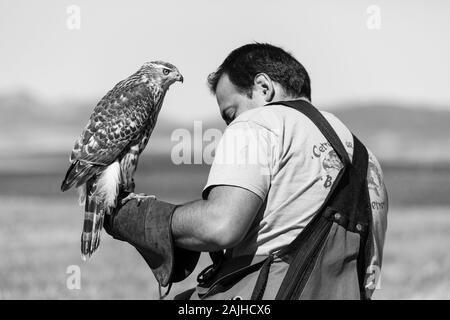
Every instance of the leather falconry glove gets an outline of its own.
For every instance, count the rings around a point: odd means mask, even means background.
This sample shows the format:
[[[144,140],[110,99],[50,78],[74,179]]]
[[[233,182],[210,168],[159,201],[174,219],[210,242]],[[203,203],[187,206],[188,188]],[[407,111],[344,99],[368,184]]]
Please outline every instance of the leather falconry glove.
[[[171,227],[172,216],[177,206],[176,205],[150,198],[140,201],[134,199],[130,200],[123,205],[120,205],[122,199],[129,195],[126,193],[122,193],[119,197],[117,209],[110,215],[105,215],[104,226],[105,230],[114,238],[119,240],[128,242],[134,246],[142,256],[154,274],[160,286],[164,287],[169,286],[165,295],[169,292],[172,283],[182,281],[192,273],[199,259],[200,253],[177,247],[174,244]]]

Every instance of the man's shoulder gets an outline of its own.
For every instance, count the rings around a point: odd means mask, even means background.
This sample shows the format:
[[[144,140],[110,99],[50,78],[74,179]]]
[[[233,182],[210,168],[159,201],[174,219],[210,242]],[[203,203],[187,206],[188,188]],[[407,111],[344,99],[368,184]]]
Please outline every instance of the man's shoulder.
[[[282,115],[278,113],[273,110],[268,106],[262,106],[264,107],[259,107],[246,111],[238,116],[229,126],[229,129],[238,128],[245,126],[246,127],[258,129],[264,129],[278,135],[283,126],[283,119]]]
[[[233,129],[258,130],[262,129],[265,131],[269,131],[276,136],[284,136],[283,141],[290,141],[293,139],[300,139],[306,143],[316,141],[320,130],[313,124],[309,118],[297,110],[281,105],[273,104],[275,105],[263,106],[249,110],[239,115],[229,126],[227,130],[232,131]],[[347,126],[337,117],[332,113],[327,111],[319,110],[327,120],[339,136],[345,140],[351,140],[351,132]]]
[[[258,107],[247,111],[238,116],[232,123],[233,124],[244,122],[252,122],[271,125],[283,123],[283,120],[286,119],[296,122],[308,121],[307,117],[300,112],[292,108],[279,104],[273,104],[275,105],[264,106]],[[341,121],[333,113],[318,109],[325,117],[329,121]]]
[[[251,126],[256,126],[264,128],[275,133],[284,131],[286,126],[290,126],[306,121],[301,113],[291,108],[281,105],[271,105],[267,106],[262,106],[247,111],[238,116],[229,126],[239,126],[247,124]]]

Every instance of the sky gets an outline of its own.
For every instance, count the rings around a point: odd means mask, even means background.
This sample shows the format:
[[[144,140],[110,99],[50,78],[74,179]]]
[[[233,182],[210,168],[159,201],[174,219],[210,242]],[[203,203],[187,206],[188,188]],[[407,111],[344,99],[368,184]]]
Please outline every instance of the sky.
[[[255,41],[271,43],[282,47],[293,54],[307,69],[312,80],[312,102],[320,106],[331,106],[378,101],[400,102],[409,105],[425,104],[450,109],[450,1],[363,1],[288,1],[236,0],[222,1],[208,0],[170,1],[116,1],[46,0],[34,1],[0,0],[0,94],[20,90],[27,90],[49,101],[61,101],[61,109],[66,99],[97,101],[119,81],[135,72],[145,61],[164,60],[176,65],[185,78],[184,84],[174,84],[165,98],[165,112],[169,117],[193,119],[218,115],[216,102],[206,86],[206,76],[216,69],[230,51],[241,45]],[[67,23],[71,15],[66,9],[75,4],[80,10],[80,29],[69,29]],[[367,22],[374,17],[370,7],[375,5],[379,11],[379,29],[370,29]]]

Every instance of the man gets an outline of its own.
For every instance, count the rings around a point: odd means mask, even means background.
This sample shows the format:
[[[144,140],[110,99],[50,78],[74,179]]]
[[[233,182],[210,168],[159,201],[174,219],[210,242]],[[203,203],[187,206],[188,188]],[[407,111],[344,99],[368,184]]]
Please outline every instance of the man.
[[[310,79],[304,67],[293,57],[282,49],[268,44],[255,43],[243,46],[231,52],[215,73],[211,74],[208,79],[211,91],[216,95],[220,113],[228,126],[217,148],[216,153],[201,199],[180,206],[160,209],[158,205],[140,210],[150,217],[161,216],[168,217],[157,230],[166,230],[174,244],[169,245],[165,250],[182,252],[184,258],[177,258],[177,252],[156,267],[154,251],[146,256],[143,250],[160,246],[155,222],[136,222],[136,227],[124,237],[120,225],[130,225],[130,215],[137,211],[137,205],[121,210],[113,218],[120,222],[114,222],[115,227],[104,226],[114,237],[131,242],[141,253],[152,268],[160,284],[165,285],[182,279],[189,274],[196,262],[195,252],[210,252],[214,263],[199,276],[199,286],[179,297],[197,299],[201,298],[220,299],[239,298],[248,299],[252,298],[275,299],[292,260],[279,254],[300,235],[322,207],[343,167],[339,155],[315,123],[302,113],[279,103],[268,105],[268,103],[298,100],[307,103],[311,101]],[[387,195],[380,166],[374,155],[369,151],[367,177],[372,214],[368,262],[364,266],[366,273],[364,277],[365,297],[370,298],[379,278],[387,219]],[[353,155],[354,139],[349,129],[330,113],[321,112],[336,133],[351,160]],[[153,229],[138,230],[138,223],[155,224]],[[164,270],[169,276],[154,271],[166,263],[170,266]],[[266,279],[262,282],[262,264],[268,265]],[[171,279],[177,268],[186,269],[182,271],[183,275]],[[255,296],[255,286],[262,284],[265,289]],[[145,233],[144,240],[134,240],[138,233]],[[181,266],[183,261],[192,261],[189,267]],[[333,297],[346,298],[346,294],[342,292]],[[266,259],[270,255],[270,264]]]

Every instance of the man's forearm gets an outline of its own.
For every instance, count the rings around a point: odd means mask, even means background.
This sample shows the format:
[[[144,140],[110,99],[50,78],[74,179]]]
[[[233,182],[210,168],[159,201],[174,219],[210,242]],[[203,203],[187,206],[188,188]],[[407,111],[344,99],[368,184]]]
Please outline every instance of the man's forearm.
[[[210,209],[211,204],[204,200],[197,200],[178,207],[175,211],[172,218],[172,232],[176,245],[183,248],[198,251],[215,251],[223,249],[217,242],[214,234],[217,226],[212,225]],[[221,222],[217,221],[215,222],[218,224]]]
[[[176,245],[186,249],[198,251],[215,251],[230,248],[238,244],[243,238],[247,232],[263,201],[256,194],[243,188],[230,186],[216,186],[210,192],[207,200],[197,200],[179,207],[175,211],[172,218],[172,232]]]

